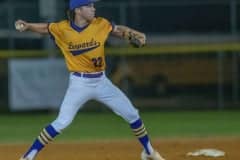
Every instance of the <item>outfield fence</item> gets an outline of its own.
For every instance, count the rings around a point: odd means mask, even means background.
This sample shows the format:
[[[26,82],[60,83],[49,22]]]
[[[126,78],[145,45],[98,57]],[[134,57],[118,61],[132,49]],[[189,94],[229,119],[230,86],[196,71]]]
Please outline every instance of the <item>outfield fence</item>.
[[[225,44],[177,45],[149,46],[141,49],[137,49],[129,47],[115,48],[107,48],[106,51],[108,67],[107,73],[114,83],[118,85],[133,100],[136,105],[154,108],[207,108],[211,109],[239,108],[239,66],[240,57],[239,52],[240,49],[238,43],[223,43]],[[55,57],[50,57],[47,50],[13,50],[0,52],[2,64],[1,76],[3,81],[2,86],[6,92],[0,97],[5,102],[10,98],[5,96],[9,88],[9,63],[13,60],[19,62],[23,61],[28,63],[38,60],[45,60],[51,63],[58,59],[62,59],[61,53],[57,50],[51,50],[57,53]],[[34,73],[42,75],[43,70],[36,69]],[[27,73],[31,74],[28,70]]]
[[[173,0],[161,0],[157,1],[151,0],[123,0],[119,2],[108,0],[97,3],[97,14],[103,16],[117,24],[124,24],[142,31],[146,33],[147,37],[147,43],[146,47],[139,49],[133,48],[124,42],[112,37],[106,44],[106,51],[108,67],[107,74],[134,102],[138,106],[157,108],[203,108],[212,109],[239,108],[240,76],[240,39],[239,35],[240,25],[240,2],[237,0],[187,0],[183,1]],[[2,20],[0,24],[0,78],[1,82],[0,87],[1,91],[0,96],[0,106],[9,106],[9,90],[11,79],[9,75],[10,63],[14,61],[20,63],[26,61],[30,62],[34,60],[55,61],[63,58],[54,44],[48,37],[44,37],[29,32],[23,33],[16,32],[14,28],[14,21],[19,18],[34,22],[48,22],[57,21],[65,17],[65,12],[67,5],[67,1],[60,3],[56,0],[23,1],[11,0],[0,1],[0,16]],[[39,73],[43,74],[44,70],[39,67],[34,73]]]

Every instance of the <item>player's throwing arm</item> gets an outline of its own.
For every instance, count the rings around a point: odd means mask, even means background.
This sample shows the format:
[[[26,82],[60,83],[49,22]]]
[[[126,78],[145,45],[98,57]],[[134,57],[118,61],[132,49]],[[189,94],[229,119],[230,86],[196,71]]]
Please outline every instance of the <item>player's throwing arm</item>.
[[[35,32],[41,34],[49,34],[48,29],[48,23],[29,23],[25,21],[21,20],[17,20],[15,23],[15,26],[16,30],[20,31],[18,32],[30,31]]]

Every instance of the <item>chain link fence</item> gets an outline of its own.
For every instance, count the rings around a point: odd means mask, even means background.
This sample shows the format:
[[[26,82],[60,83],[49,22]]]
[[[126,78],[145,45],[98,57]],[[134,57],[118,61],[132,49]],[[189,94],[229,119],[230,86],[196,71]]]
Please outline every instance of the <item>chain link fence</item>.
[[[109,0],[96,3],[97,10],[97,14],[103,16],[117,24],[124,24],[142,31],[146,32],[148,40],[148,46],[155,46],[154,49],[150,47],[145,50],[133,51],[134,55],[130,54],[131,49],[127,48],[123,49],[107,50],[108,74],[114,82],[127,94],[128,94],[137,106],[141,106],[157,108],[212,108],[216,109],[229,108],[239,108],[239,93],[240,89],[239,84],[240,80],[239,76],[240,70],[239,42],[240,2],[236,0],[193,0],[177,1],[173,0],[149,1],[141,1],[135,0],[114,2]],[[60,3],[54,0],[49,3],[45,0],[33,1],[22,1],[6,0],[0,2],[1,5],[0,16],[2,20],[0,23],[0,57],[1,65],[0,70],[1,86],[0,105],[4,106],[8,106],[8,59],[23,57],[27,58],[36,55],[36,50],[47,50],[51,49],[51,52],[37,54],[36,58],[43,57],[58,58],[60,57],[52,42],[48,39],[32,33],[19,33],[14,30],[14,21],[18,18],[34,22],[47,22],[58,21],[65,17],[65,13],[67,6],[67,1]],[[125,47],[125,43],[111,37],[107,43],[107,47]],[[122,53],[113,54],[117,51]]]

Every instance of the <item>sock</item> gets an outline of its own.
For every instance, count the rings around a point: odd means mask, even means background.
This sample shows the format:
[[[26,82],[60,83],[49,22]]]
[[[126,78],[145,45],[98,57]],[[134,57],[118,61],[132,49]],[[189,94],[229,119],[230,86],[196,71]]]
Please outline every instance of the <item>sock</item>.
[[[143,146],[147,154],[149,155],[154,151],[149,139],[148,134],[147,136],[147,132],[144,125],[141,120],[142,119],[138,119],[138,120],[131,124],[130,125],[135,135],[139,140],[140,142]]]
[[[50,125],[49,125],[45,128],[44,128],[38,137],[34,142],[32,145],[23,157],[25,158],[28,157],[28,158],[33,159],[39,151],[40,152],[43,148],[43,147],[51,141],[52,141],[54,137],[55,137],[60,133],[58,132]]]

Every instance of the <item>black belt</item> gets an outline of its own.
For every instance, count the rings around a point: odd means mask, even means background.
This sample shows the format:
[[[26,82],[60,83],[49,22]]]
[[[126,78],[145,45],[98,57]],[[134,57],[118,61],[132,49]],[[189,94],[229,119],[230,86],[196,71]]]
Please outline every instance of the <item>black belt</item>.
[[[73,72],[73,75],[80,77],[89,78],[98,78],[102,76],[103,74],[103,72],[91,73],[85,73]]]

